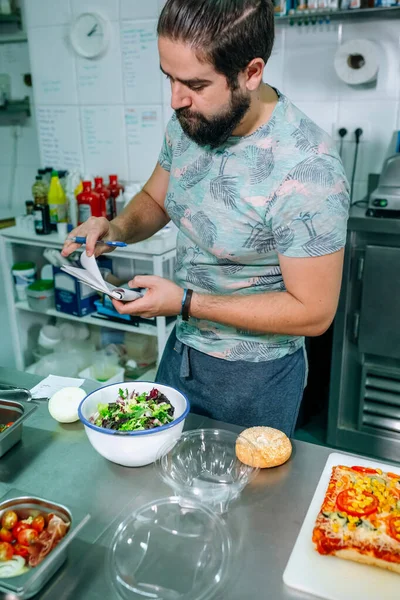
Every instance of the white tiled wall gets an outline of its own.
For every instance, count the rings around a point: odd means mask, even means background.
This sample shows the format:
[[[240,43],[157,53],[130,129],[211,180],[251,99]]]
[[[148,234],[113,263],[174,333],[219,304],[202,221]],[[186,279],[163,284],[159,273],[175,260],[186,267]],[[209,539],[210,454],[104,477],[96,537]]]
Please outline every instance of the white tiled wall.
[[[284,92],[303,111],[330,134],[336,136],[339,128],[346,127],[349,132],[343,145],[343,159],[349,178],[352,172],[354,160],[354,130],[360,126],[366,134],[360,143],[354,190],[354,201],[363,198],[367,190],[367,177],[370,172],[379,173],[386,155],[393,131],[400,128],[400,24],[397,19],[362,22],[311,26],[278,27],[274,53],[265,71],[264,79]],[[376,86],[364,89],[351,87],[342,82],[337,76],[333,66],[334,56],[339,44],[348,40],[361,38],[375,42],[378,48],[380,67]]]
[[[76,145],[76,155],[72,162],[83,171],[105,175],[114,169],[124,178],[142,182],[151,172],[150,166],[156,161],[164,127],[171,114],[169,103],[169,84],[160,77],[155,36],[149,39],[164,0],[29,0],[26,4],[30,58],[34,84],[34,94],[37,107],[66,108],[57,126],[57,131],[64,131],[70,145]],[[392,132],[400,126],[400,67],[399,63],[400,35],[399,20],[389,20],[310,26],[278,27],[275,49],[265,72],[265,80],[283,91],[307,114],[332,135],[343,125],[350,130],[344,145],[343,157],[349,176],[352,170],[354,151],[353,132],[360,125],[366,132],[361,144],[356,179],[356,200],[365,193],[368,172],[380,172]],[[354,89],[339,81],[333,66],[334,56],[340,42],[363,37],[378,44],[380,68],[377,86],[371,89]],[[96,10],[110,21],[111,43],[107,54],[99,60],[90,61],[76,56],[68,40],[68,29],[78,14],[90,10]],[[33,120],[29,127],[24,128],[18,154],[19,196],[29,192],[28,182],[39,162]],[[127,128],[128,119],[136,112],[139,116],[147,108],[153,111],[155,125],[148,139],[142,134],[135,136]],[[2,135],[0,159],[0,197],[4,197],[12,137],[9,131]],[[20,45],[20,56],[14,66],[15,88],[22,92],[18,71],[26,71],[28,60],[26,45]],[[135,53],[134,44],[141,47],[141,59]],[[143,67],[140,72],[134,70],[139,62]],[[97,126],[99,138],[92,137]],[[97,142],[98,152],[92,151]],[[74,115],[72,123],[67,115]],[[6,46],[0,46],[0,54]]]

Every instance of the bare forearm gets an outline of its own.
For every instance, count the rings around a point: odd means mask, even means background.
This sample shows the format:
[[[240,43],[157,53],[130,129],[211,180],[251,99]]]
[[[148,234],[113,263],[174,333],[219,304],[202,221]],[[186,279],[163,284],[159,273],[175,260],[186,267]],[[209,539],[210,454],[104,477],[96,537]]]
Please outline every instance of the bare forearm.
[[[329,326],[333,318],[333,314],[329,314],[307,306],[288,292],[272,292],[246,296],[217,296],[194,293],[192,299],[190,313],[193,317],[212,321],[242,329],[262,333],[269,333],[311,336],[321,335]]]
[[[153,198],[146,192],[142,189],[130,202],[119,216],[114,219],[111,223],[116,230],[119,239],[127,243],[135,243],[146,239],[150,237],[165,226],[169,222],[169,218],[167,214]]]

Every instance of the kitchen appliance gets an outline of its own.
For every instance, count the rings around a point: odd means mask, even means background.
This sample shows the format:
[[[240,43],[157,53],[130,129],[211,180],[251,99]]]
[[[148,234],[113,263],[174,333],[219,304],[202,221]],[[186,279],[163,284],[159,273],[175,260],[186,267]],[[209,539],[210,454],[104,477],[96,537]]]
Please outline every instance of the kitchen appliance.
[[[379,180],[378,187],[370,194],[368,207],[366,216],[392,218],[400,218],[400,154],[396,154],[386,159]]]

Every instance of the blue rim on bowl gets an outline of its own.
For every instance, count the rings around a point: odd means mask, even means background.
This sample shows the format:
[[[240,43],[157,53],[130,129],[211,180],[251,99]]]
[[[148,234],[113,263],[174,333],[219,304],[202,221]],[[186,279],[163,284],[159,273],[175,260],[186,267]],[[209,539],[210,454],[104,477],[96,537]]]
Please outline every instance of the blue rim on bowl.
[[[162,384],[158,384],[175,392],[179,392],[185,400],[186,404],[186,408],[180,417],[168,424],[151,429],[136,431],[122,431],[112,430],[97,426],[86,419],[82,413],[82,407],[87,398],[93,394],[99,391],[98,389],[86,395],[84,399],[80,403],[78,409],[78,415],[81,422],[86,426],[101,433],[112,435],[130,436],[151,435],[168,429],[179,423],[186,418],[190,410],[190,404],[186,396],[178,390],[169,386]],[[108,387],[115,386],[121,386],[126,385],[126,382],[109,384],[100,388],[102,390]],[[156,388],[158,382],[150,382],[141,380],[136,383],[143,383],[151,385]]]

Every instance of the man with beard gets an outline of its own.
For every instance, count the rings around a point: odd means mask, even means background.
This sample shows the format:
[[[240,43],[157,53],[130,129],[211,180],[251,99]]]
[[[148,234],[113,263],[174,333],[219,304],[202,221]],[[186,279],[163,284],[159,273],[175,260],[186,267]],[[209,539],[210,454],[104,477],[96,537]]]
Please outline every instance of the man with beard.
[[[263,71],[271,53],[274,37],[274,12],[271,0],[167,0],[158,23],[160,67],[171,83],[173,116],[169,122],[157,166],[141,192],[135,196],[120,216],[109,223],[104,219],[91,218],[72,233],[86,237],[87,254],[104,252],[106,247],[94,245],[97,239],[118,240],[134,243],[148,238],[172,220],[178,228],[175,282],[152,276],[138,276],[129,284],[147,289],[143,298],[131,303],[113,302],[119,313],[148,317],[177,315],[177,324],[166,346],[155,381],[176,387],[188,396],[194,412],[243,426],[266,425],[293,434],[306,380],[304,337],[323,334],[333,320],[339,295],[349,198],[347,182],[342,165],[331,139],[277,90],[262,82]],[[62,252],[67,257],[78,245],[67,241]]]

